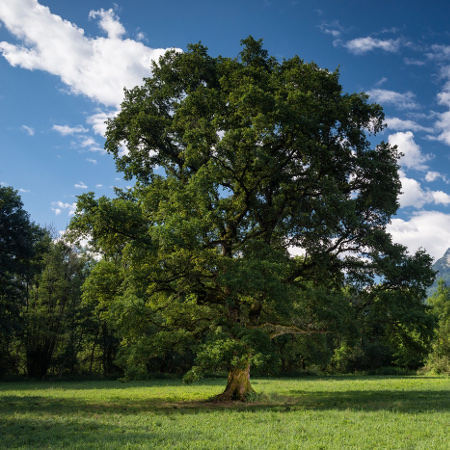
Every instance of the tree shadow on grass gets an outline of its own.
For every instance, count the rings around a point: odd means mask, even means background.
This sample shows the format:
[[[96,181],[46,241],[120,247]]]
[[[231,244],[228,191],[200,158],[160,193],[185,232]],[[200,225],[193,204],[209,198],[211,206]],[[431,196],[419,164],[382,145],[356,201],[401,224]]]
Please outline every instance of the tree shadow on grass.
[[[1,448],[76,448],[89,449],[132,448],[145,446],[145,448],[169,448],[174,447],[181,442],[192,442],[202,436],[199,430],[191,429],[179,430],[174,426],[165,429],[161,428],[161,423],[156,421],[136,424],[118,425],[100,423],[94,420],[89,421],[74,417],[64,420],[57,421],[46,418],[19,418],[15,417],[5,421],[0,421]]]
[[[317,391],[289,390],[282,394],[258,395],[248,403],[236,402],[215,403],[210,401],[180,401],[176,398],[172,399],[164,398],[138,399],[112,399],[103,401],[41,396],[3,396],[0,405],[0,417],[18,412],[43,413],[56,416],[69,415],[76,413],[106,415],[110,414],[129,415],[150,412],[154,414],[170,415],[174,413],[181,414],[195,414],[201,412],[211,412],[219,410],[256,411],[265,410],[272,411],[317,410],[393,411],[413,414],[428,411],[450,411],[450,390],[369,390],[335,391]]]
[[[301,405],[302,408],[316,410],[339,409],[337,410],[348,409],[361,411],[375,411],[382,410],[395,411],[414,414],[415,413],[429,411],[450,411],[450,391],[444,390],[365,390],[340,391],[336,392],[321,391],[309,392],[311,391],[291,390],[289,392],[294,405]]]

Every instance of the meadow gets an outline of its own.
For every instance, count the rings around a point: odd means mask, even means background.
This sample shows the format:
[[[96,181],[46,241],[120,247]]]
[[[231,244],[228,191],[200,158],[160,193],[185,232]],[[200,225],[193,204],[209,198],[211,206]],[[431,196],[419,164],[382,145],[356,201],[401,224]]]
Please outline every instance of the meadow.
[[[225,383],[225,379],[210,379],[194,385],[184,385],[178,380],[158,380],[123,383],[119,381],[51,382],[0,382],[0,447],[29,449],[48,448],[111,449],[125,448],[234,449],[309,449],[449,449],[450,399],[450,379],[443,377],[339,377],[280,379],[255,379],[251,381],[258,394],[247,404],[235,402],[218,404],[206,400],[221,392]]]

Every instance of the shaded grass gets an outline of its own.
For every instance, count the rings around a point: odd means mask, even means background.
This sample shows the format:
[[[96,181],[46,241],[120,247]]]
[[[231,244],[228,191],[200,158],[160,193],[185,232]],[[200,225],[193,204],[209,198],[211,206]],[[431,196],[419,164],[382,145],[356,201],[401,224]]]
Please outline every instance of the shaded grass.
[[[0,448],[256,448],[404,448],[447,449],[450,436],[447,430],[450,423],[450,382],[448,378],[431,377],[330,377],[324,378],[281,379],[257,379],[252,382],[255,389],[260,393],[251,404],[234,403],[216,404],[205,401],[223,390],[225,381],[217,379],[186,387],[176,380],[123,383],[113,381],[17,383],[0,383]]]

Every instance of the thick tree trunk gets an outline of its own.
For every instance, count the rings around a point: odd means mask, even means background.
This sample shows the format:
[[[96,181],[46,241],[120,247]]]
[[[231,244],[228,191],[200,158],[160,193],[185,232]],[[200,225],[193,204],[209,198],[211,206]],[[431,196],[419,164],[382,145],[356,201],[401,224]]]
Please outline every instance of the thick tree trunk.
[[[219,402],[222,401],[228,401],[235,400],[244,401],[248,400],[249,394],[256,392],[252,388],[250,381],[250,364],[248,364],[246,368],[235,368],[231,369],[228,376],[228,380],[227,385],[224,392],[215,397],[214,400]]]

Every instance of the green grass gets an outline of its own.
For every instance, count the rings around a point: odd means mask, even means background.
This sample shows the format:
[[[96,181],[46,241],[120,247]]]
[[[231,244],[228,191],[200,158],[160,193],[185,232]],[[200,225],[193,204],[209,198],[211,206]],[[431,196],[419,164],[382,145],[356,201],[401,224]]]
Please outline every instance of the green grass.
[[[232,403],[220,405],[204,401],[223,389],[225,380],[216,379],[189,386],[177,381],[157,381],[122,383],[114,381],[64,382],[25,382],[0,384],[0,448],[42,448],[119,449],[128,448],[263,449],[267,448],[316,449],[449,449],[450,437],[448,429],[450,422],[450,379],[440,377],[330,377],[325,378],[277,379],[256,379],[252,381],[254,388],[260,393],[251,404]]]

